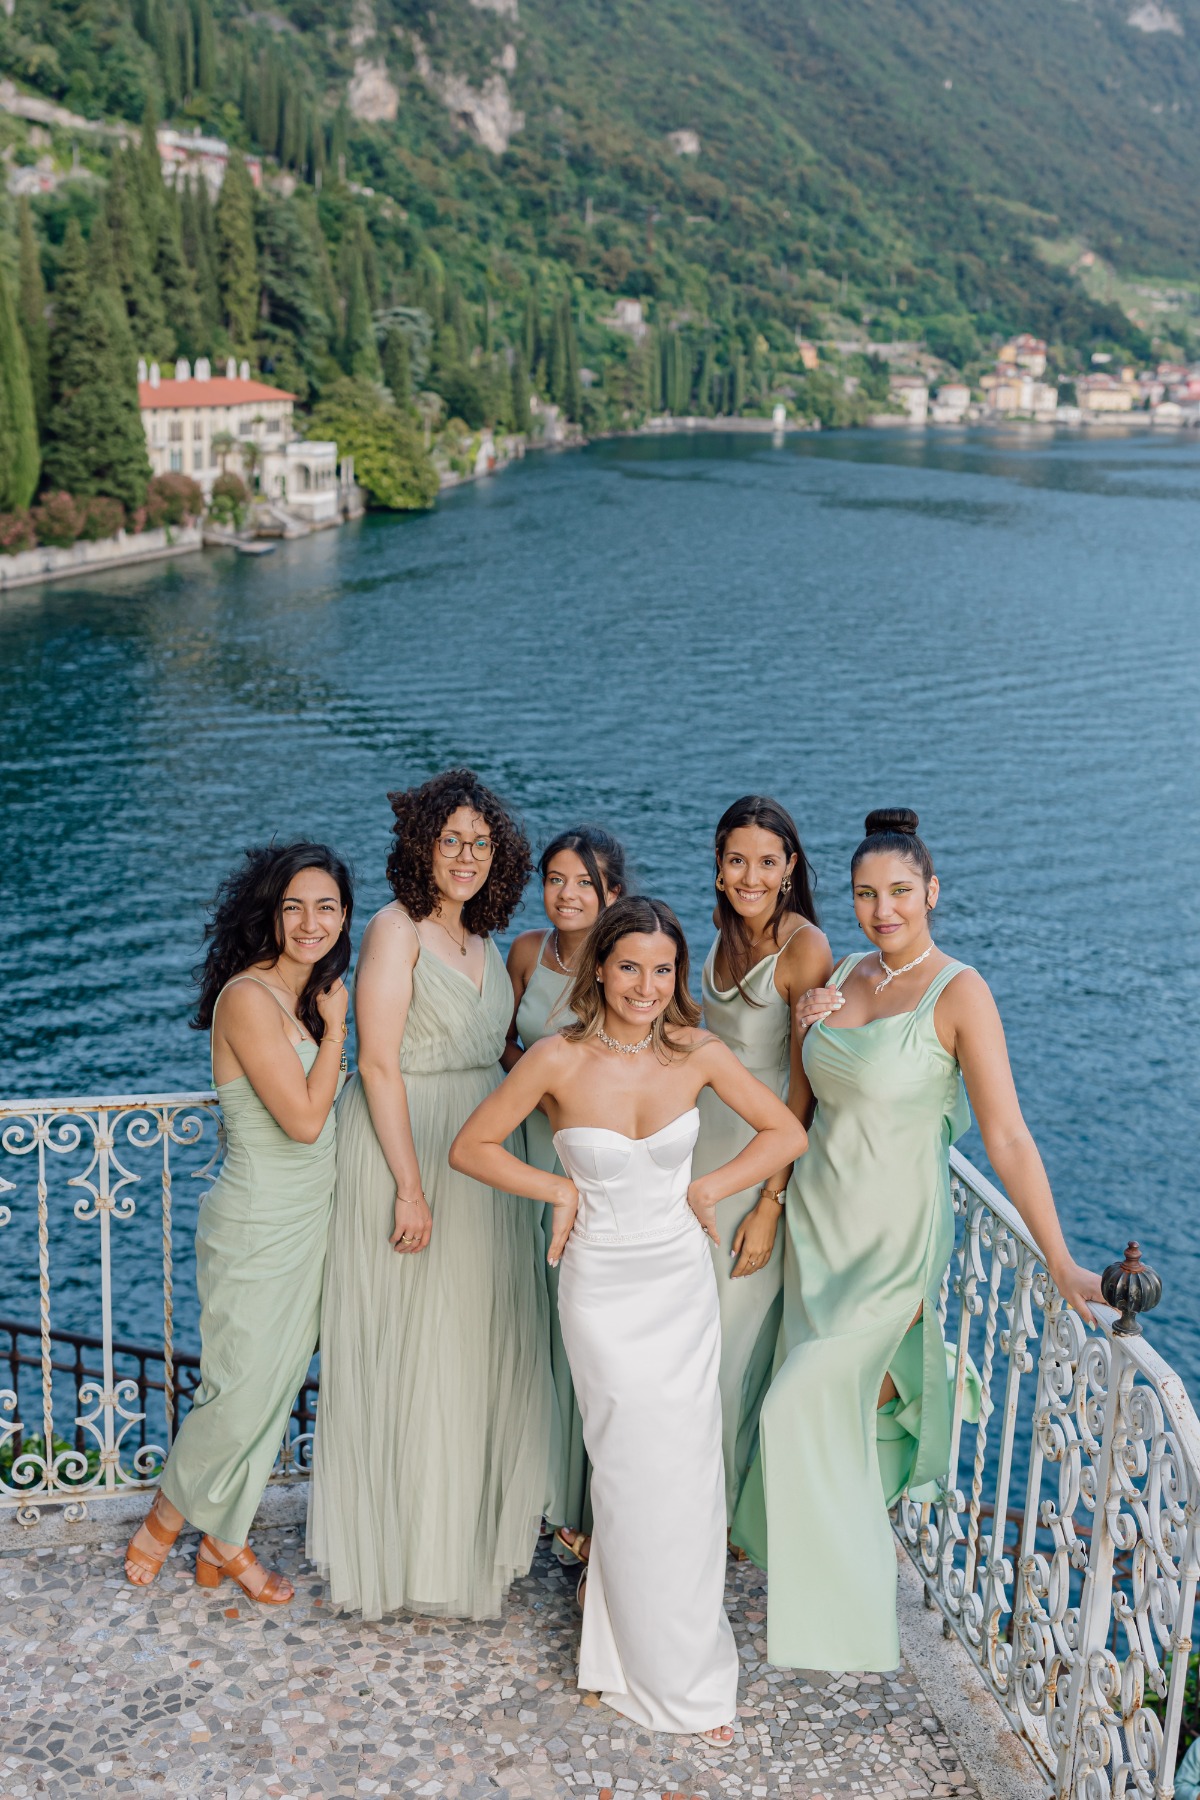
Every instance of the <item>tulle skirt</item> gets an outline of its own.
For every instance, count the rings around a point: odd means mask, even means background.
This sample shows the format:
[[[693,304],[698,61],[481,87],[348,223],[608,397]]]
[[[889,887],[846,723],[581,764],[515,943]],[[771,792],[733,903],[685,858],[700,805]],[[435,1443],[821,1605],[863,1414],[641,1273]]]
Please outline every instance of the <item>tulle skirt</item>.
[[[396,1188],[377,1140],[360,1080],[349,1083],[339,1105],[337,1182],[323,1297],[320,1393],[308,1527],[308,1555],[329,1581],[333,1606],[374,1619],[400,1609],[442,1616],[477,1618],[498,1616],[504,1591],[531,1566],[548,1478],[551,1408],[548,1311],[539,1205],[492,1190],[448,1168],[447,1153],[461,1123],[501,1078],[497,1067],[405,1076],[414,1141],[433,1222],[430,1245],[420,1254],[399,1254],[389,1246]]]

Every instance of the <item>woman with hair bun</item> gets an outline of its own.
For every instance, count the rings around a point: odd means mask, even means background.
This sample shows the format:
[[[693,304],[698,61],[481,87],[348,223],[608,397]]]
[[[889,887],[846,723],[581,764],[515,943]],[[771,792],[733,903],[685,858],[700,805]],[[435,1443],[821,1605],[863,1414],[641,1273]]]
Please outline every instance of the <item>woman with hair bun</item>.
[[[593,1469],[594,1534],[587,1569],[578,1684],[601,1692],[604,1703],[653,1731],[697,1733],[712,1747],[728,1751],[733,1739],[739,1657],[724,1607],[726,1536],[718,1376],[720,1327],[714,1278],[703,1232],[715,1233],[715,1206],[804,1150],[805,1132],[785,1106],[713,1035],[697,1030],[699,1011],[687,988],[687,945],[674,913],[659,900],[621,897],[602,912],[582,948],[569,998],[570,1024],[534,1044],[464,1125],[451,1151],[451,1165],[512,1194],[532,1193],[555,1209],[550,1258],[561,1259],[560,1316]],[[693,1181],[690,1168],[699,1094],[709,1084],[746,1121],[748,1142],[727,1165]],[[521,1122],[538,1109],[546,1111],[565,1175],[527,1168],[506,1146]]]
[[[775,1664],[824,1670],[887,1671],[899,1665],[894,1546],[887,1513],[904,1491],[945,1478],[949,1463],[951,1407],[937,1297],[954,1243],[948,1148],[969,1125],[969,1098],[991,1163],[1043,1253],[1059,1293],[1091,1323],[1090,1303],[1101,1299],[1098,1277],[1071,1260],[1039,1153],[1021,1115],[997,1008],[983,977],[936,948],[929,929],[940,887],[914,811],[886,808],[869,814],[851,865],[854,912],[871,948],[841,961],[828,984],[801,997],[794,1017],[803,1041],[801,1075],[816,1106],[807,1153],[793,1175],[788,1194],[783,1316],[774,1379],[760,1414],[760,1458],[746,1481],[733,1536],[769,1572],[768,1657]]]
[[[511,989],[493,937],[517,909],[531,868],[528,841],[502,802],[467,769],[454,769],[390,798],[396,824],[387,874],[395,899],[370,921],[363,939],[356,988],[358,1070],[339,1105],[338,1182],[325,1285],[321,1386],[308,1531],[308,1556],[328,1578],[334,1605],[374,1619],[397,1610],[469,1618],[497,1617],[506,1587],[531,1566],[546,1489],[551,1417],[548,1316],[539,1207],[517,1202],[449,1168],[447,1152],[464,1119],[501,1080],[500,1060],[511,1015]]]
[[[782,1098],[787,1098],[801,1039],[792,1031],[792,1009],[803,993],[826,982],[833,967],[828,942],[818,925],[809,866],[796,825],[785,809],[769,797],[748,795],[732,803],[717,823],[714,842],[717,937],[702,968],[703,1022],[729,1046],[746,1068]],[[757,1442],[757,1417],[769,1382],[780,1321],[783,1261],[779,1226],[791,1165],[773,1172],[761,1186],[729,1196],[719,1207],[718,1226],[723,1248],[712,1247],[722,1325],[721,1382],[726,1502],[730,1521]],[[699,1097],[700,1129],[693,1165],[700,1176],[732,1159],[749,1139],[749,1127],[709,1088]],[[808,1096],[801,1072],[794,1111],[804,1125]]]
[[[613,834],[597,826],[585,825],[562,831],[545,847],[538,865],[549,929],[522,931],[511,945],[507,964],[514,997],[514,1014],[503,1064],[511,1070],[525,1050],[572,1021],[566,1000],[586,937],[605,907],[625,892],[627,883],[624,847]],[[564,1561],[586,1562],[591,1519],[588,1460],[558,1315],[558,1269],[548,1269],[550,1309],[550,1352],[556,1403],[556,1424],[545,1518],[555,1530],[556,1551]],[[524,1122],[526,1160],[537,1169],[562,1174],[547,1117],[537,1110]],[[553,1208],[543,1207],[543,1231],[548,1247],[553,1228]]]
[[[159,1491],[126,1552],[125,1575],[136,1586],[152,1583],[185,1521],[202,1530],[195,1581],[210,1589],[231,1578],[248,1597],[264,1604],[283,1604],[294,1595],[290,1582],[260,1565],[245,1541],[317,1343],[327,1228],[333,1199],[335,1162],[333,1106],[344,1065],[352,888],[346,865],[324,845],[302,842],[247,851],[242,865],[221,886],[209,926],[195,1026],[211,1031],[212,1075],[221,1103],[227,1150],[219,1178],[201,1203],[196,1236],[197,1280],[201,1305],[201,1382],[162,1471]]]

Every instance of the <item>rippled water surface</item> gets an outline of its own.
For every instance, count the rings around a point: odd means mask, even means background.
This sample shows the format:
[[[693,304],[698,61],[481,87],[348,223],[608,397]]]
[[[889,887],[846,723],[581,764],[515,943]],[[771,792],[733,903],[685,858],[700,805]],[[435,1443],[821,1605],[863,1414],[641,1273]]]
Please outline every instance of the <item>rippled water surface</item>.
[[[0,1049],[7,1095],[160,1091],[208,1085],[206,1040],[185,1025],[204,901],[240,846],[276,832],[328,836],[356,865],[361,924],[386,896],[387,790],[464,759],[512,797],[536,839],[584,815],[624,831],[644,886],[676,904],[700,952],[710,937],[709,834],[725,803],[749,788],[776,793],[797,815],[819,873],[822,914],[837,952],[856,948],[846,863],[870,805],[915,804],[942,874],[939,943],[986,973],[1004,1013],[1021,1095],[1078,1251],[1102,1264],[1136,1234],[1167,1288],[1150,1334],[1200,1389],[1199,1266],[1193,1204],[1198,1045],[1200,447],[1194,439],[849,434],[787,441],[714,437],[616,443],[527,465],[448,499],[427,519],[370,519],[252,560],[216,552],[0,599],[4,916]],[[119,1328],[145,1334],[161,1316],[151,1257],[153,1214],[120,1225]],[[32,1234],[23,1213],[0,1237],[0,1312],[36,1313]],[[64,1206],[54,1273],[65,1310],[85,1323],[93,1285]],[[194,1323],[187,1261],[178,1274],[185,1336]],[[534,894],[519,924],[541,917]]]

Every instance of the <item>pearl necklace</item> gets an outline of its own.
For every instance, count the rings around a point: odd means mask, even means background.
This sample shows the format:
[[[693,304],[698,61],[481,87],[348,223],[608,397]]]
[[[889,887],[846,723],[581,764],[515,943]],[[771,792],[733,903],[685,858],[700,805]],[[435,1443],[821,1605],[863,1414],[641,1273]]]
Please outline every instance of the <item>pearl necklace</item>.
[[[876,995],[881,995],[893,980],[913,970],[927,959],[935,947],[931,941],[926,951],[908,963],[897,969],[892,969],[886,964],[882,952],[877,952],[878,959],[884,978],[875,988]]]
[[[597,1028],[596,1036],[609,1048],[621,1054],[629,1056],[638,1054],[650,1045],[653,1037],[653,1030],[649,1031],[644,1039],[637,1043],[632,1045],[621,1042],[608,1034],[601,1028]]]

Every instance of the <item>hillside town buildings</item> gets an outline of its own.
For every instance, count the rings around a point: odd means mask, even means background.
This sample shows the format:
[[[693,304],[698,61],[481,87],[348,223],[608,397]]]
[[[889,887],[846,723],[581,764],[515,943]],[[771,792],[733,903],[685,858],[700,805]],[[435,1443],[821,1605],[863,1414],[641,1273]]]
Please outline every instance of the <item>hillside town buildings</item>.
[[[208,358],[198,358],[193,371],[186,358],[177,360],[171,376],[164,377],[156,363],[138,362],[138,396],[149,456],[155,474],[178,472],[192,477],[208,497],[219,474],[226,469],[258,487],[263,496],[309,524],[330,523],[341,517],[346,494],[354,482],[350,459],[339,460],[335,442],[306,440],[296,436],[293,414],[295,395],[251,378],[248,363],[227,360],[223,373],[214,374]]]

